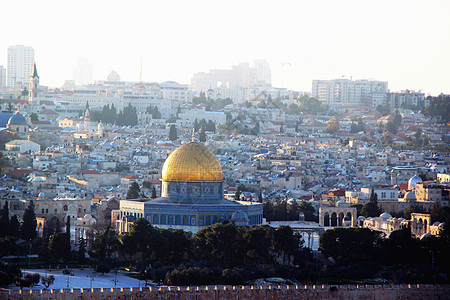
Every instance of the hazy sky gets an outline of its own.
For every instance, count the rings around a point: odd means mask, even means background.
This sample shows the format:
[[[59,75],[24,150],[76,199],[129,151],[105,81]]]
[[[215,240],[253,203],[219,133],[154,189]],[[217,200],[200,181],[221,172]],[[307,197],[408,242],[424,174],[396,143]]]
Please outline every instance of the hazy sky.
[[[87,57],[94,67],[94,79],[105,79],[111,70],[116,70],[123,80],[138,80],[141,58],[143,62],[143,80],[148,81],[174,80],[183,83],[189,83],[193,73],[210,69],[227,68],[234,64],[257,59],[267,59],[271,64],[273,85],[310,92],[312,79],[331,79],[343,77],[366,78],[389,82],[391,92],[406,89],[421,90],[428,94],[450,93],[450,0],[425,0],[416,1],[390,0],[366,1],[362,0],[254,1],[245,0],[207,1],[132,1],[95,0],[59,1],[27,1],[16,0],[0,2],[0,65],[7,65],[7,48],[11,45],[21,44],[34,47],[41,85],[61,86],[66,79],[73,79],[73,70],[79,56]],[[282,67],[281,62],[289,62],[291,66]]]

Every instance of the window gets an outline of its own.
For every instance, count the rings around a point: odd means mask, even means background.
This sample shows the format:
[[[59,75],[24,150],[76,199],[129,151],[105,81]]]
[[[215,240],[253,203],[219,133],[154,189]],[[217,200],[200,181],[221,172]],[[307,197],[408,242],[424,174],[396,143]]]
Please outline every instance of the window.
[[[382,192],[381,194],[381,198],[384,199],[386,198],[386,192]]]
[[[44,213],[44,209],[42,209],[42,213]]]
[[[64,205],[63,207],[63,211],[67,211],[68,207],[67,209],[67,205]]]

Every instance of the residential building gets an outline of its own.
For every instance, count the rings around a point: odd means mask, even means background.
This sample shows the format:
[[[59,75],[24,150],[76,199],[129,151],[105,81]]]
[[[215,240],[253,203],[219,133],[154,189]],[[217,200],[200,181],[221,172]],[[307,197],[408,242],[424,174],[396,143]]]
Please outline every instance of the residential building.
[[[35,63],[34,56],[34,50],[32,47],[20,45],[10,46],[8,49],[8,64],[7,66],[8,86],[12,88],[16,88],[20,89],[28,85],[29,79],[32,73],[34,64]]]
[[[348,79],[336,79],[334,80],[313,80],[312,85],[312,97],[314,97],[333,108],[335,108],[350,104],[353,105],[366,105],[371,104],[372,99],[371,97],[372,93],[383,92],[388,92],[388,82],[361,80],[357,80],[353,81]]]
[[[6,68],[5,68],[2,66],[0,66],[0,88],[2,88],[6,87]]]

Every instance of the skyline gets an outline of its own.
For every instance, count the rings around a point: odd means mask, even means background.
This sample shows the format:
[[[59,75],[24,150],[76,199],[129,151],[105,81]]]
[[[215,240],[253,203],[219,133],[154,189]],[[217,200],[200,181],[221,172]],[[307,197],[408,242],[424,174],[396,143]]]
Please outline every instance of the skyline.
[[[411,90],[422,91],[426,94],[450,93],[450,57],[450,21],[445,15],[450,9],[450,1],[397,1],[393,3],[387,1],[365,2],[351,0],[338,2],[331,1],[303,2],[285,1],[274,7],[270,2],[247,1],[243,3],[232,1],[223,2],[193,1],[187,3],[179,1],[151,3],[133,1],[125,6],[115,2],[97,1],[93,3],[85,1],[67,1],[55,8],[51,1],[18,1],[2,5],[5,12],[21,11],[20,24],[16,19],[18,14],[6,13],[0,21],[5,31],[0,42],[0,64],[7,68],[7,48],[19,44],[33,47],[42,85],[61,87],[65,80],[73,79],[73,70],[79,57],[86,57],[93,66],[93,80],[103,80],[113,69],[126,81],[139,81],[141,59],[143,66],[143,81],[161,81],[172,80],[188,85],[195,72],[207,72],[211,69],[228,69],[231,65],[265,58],[272,67],[272,86],[310,92],[312,80],[344,78],[362,79],[367,78],[388,82],[390,91]],[[290,63],[290,66],[282,67],[282,63]]]

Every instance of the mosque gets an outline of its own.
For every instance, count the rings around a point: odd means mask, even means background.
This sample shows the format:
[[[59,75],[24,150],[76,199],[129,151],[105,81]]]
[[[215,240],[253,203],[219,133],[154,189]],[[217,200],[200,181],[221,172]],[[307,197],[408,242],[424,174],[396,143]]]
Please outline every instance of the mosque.
[[[161,197],[152,199],[120,200],[120,210],[112,214],[113,222],[115,222],[119,232],[126,232],[132,222],[138,218],[145,218],[154,226],[161,228],[168,228],[181,229],[195,233],[202,229],[215,223],[233,222],[237,225],[261,225],[263,220],[263,205],[259,203],[252,203],[233,201],[224,199],[224,183],[222,169],[220,162],[217,158],[207,147],[194,141],[182,145],[171,153],[166,160],[162,169],[161,188]]]

